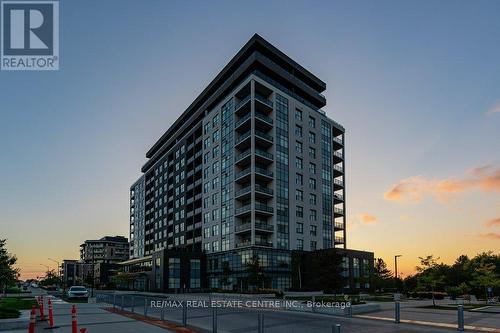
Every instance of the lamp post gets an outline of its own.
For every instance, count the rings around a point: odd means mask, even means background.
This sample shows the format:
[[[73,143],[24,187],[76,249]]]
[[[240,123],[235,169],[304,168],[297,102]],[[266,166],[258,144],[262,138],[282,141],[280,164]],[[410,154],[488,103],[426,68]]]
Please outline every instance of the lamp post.
[[[60,287],[62,283],[61,279],[60,262],[56,260],[49,258],[47,259],[57,264],[57,270],[59,283]]]
[[[396,291],[398,291],[397,282],[398,278],[397,267],[397,261],[398,257],[400,257],[403,255],[396,255],[394,256],[395,264],[395,285]]]

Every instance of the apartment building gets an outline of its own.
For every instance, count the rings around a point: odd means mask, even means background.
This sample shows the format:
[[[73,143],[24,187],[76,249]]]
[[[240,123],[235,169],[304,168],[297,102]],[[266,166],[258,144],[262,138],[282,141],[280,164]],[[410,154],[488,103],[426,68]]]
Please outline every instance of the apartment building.
[[[148,160],[141,170],[143,174],[130,190],[130,259],[151,255],[155,258],[164,258],[169,262],[153,264],[153,278],[156,266],[163,267],[162,283],[153,283],[160,290],[190,288],[189,279],[181,276],[168,276],[169,272],[188,275],[192,274],[190,269],[167,269],[179,265],[180,259],[171,254],[187,252],[202,254],[196,257],[183,255],[187,266],[199,267],[202,262],[209,288],[243,289],[248,287],[248,262],[257,255],[265,276],[262,287],[288,290],[292,284],[292,251],[311,251],[340,248],[346,253],[345,178],[345,129],[322,110],[327,101],[322,93],[326,88],[325,83],[258,35],[254,35],[151,148],[146,154]],[[221,285],[221,275],[229,275],[229,282]]]

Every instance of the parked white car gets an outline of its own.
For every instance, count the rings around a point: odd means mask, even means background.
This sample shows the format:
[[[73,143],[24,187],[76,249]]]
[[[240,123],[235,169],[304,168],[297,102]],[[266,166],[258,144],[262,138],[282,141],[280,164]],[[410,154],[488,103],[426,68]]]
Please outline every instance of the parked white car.
[[[89,293],[85,286],[71,286],[67,293],[67,297],[70,299],[74,299],[78,298],[82,299],[86,299],[89,297]]]
[[[38,284],[34,282],[32,282],[31,285],[32,288],[38,288]]]

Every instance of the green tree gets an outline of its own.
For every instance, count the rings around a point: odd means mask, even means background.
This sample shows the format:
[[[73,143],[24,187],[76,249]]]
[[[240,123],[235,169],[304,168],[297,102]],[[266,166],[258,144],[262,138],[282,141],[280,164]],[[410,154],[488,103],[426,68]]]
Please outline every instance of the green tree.
[[[487,304],[488,301],[487,287],[491,287],[491,288],[500,286],[500,276],[495,272],[496,268],[495,264],[482,262],[472,275],[473,279],[471,283],[479,288],[484,288],[485,296],[485,300]]]
[[[248,274],[248,282],[250,286],[255,286],[253,287],[259,286],[263,283],[264,279],[264,275],[262,267],[260,263],[259,256],[255,254],[254,254],[247,263],[246,266]]]
[[[57,285],[59,282],[59,278],[55,272],[54,270],[49,270],[48,272],[47,270],[45,277],[40,281],[40,285],[45,286],[50,286]]]
[[[437,288],[443,284],[444,280],[440,266],[437,261],[441,258],[437,257],[435,259],[433,255],[429,255],[425,257],[419,257],[420,261],[420,266],[417,266],[416,269],[420,274],[417,278],[417,285],[419,289],[426,290],[431,289],[432,299],[434,308],[436,306],[435,299],[435,292]]]
[[[372,282],[374,287],[376,291],[382,289],[386,287],[391,284],[392,278],[392,272],[387,268],[387,264],[385,262],[382,258],[377,258],[375,261],[374,268],[372,276]]]
[[[16,282],[18,278],[19,274],[19,270],[13,266],[17,263],[17,258],[13,255],[8,252],[6,248],[6,239],[0,239],[0,291],[4,291],[9,287],[13,286]]]

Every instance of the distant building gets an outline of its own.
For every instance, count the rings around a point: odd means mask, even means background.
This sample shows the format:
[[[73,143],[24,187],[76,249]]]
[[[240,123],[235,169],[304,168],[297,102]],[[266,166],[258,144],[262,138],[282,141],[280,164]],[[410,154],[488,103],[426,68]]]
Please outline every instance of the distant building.
[[[78,260],[63,260],[63,261],[60,268],[61,270],[61,276],[62,282],[64,286],[72,286],[77,284],[79,273],[79,265]]]

